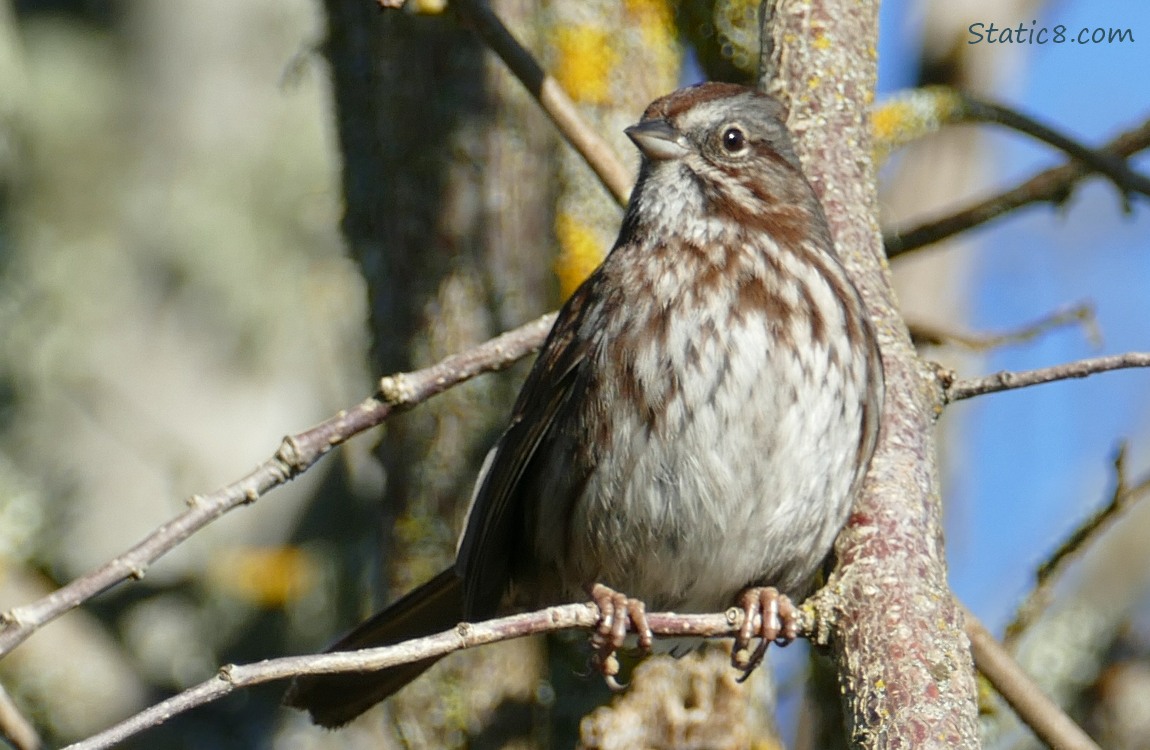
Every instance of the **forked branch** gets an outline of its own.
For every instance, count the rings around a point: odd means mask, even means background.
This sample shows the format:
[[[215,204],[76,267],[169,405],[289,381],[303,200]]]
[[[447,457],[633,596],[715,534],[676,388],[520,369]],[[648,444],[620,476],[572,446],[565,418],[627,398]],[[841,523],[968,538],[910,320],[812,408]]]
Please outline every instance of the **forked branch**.
[[[923,223],[915,227],[886,234],[884,242],[889,259],[934,243],[985,223],[1023,206],[1039,202],[1061,203],[1077,183],[1093,173],[1090,167],[1080,161],[1071,161],[1063,165],[1040,172],[1012,188],[943,217]],[[1125,158],[1150,147],[1150,118],[1139,126],[1118,136],[1103,147],[1102,152],[1115,157]]]
[[[1128,484],[1125,466],[1127,448],[1124,442],[1119,448],[1114,459],[1114,487],[1109,501],[1081,523],[1038,568],[1035,575],[1035,585],[1018,608],[1013,619],[1005,628],[1004,645],[1010,650],[1018,639],[1045,609],[1050,600],[1052,587],[1072,562],[1118,518],[1129,506],[1150,494],[1150,475],[1132,485]]]

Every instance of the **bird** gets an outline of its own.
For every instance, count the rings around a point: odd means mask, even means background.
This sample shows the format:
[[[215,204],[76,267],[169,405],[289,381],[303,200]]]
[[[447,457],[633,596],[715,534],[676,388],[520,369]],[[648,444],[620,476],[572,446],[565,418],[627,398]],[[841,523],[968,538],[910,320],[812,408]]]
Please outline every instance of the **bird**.
[[[598,656],[609,655],[631,630],[645,649],[653,641],[644,611],[711,612],[736,604],[748,615],[736,641],[735,666],[752,670],[770,641],[794,639],[798,627],[793,599],[809,594],[860,487],[876,443],[884,388],[880,353],[864,301],[838,257],[822,206],[802,170],[778,100],[746,86],[711,82],[683,88],[654,101],[627,134],[642,154],[639,174],[613,248],[601,264],[563,305],[513,408],[508,426],[486,459],[476,482],[454,564],[332,644],[330,652],[393,644],[514,610],[593,599],[603,613],[593,641]],[[438,657],[375,672],[297,676],[284,701],[307,711],[320,726],[338,727],[399,690],[435,662]],[[745,648],[754,636],[761,641],[752,654]]]

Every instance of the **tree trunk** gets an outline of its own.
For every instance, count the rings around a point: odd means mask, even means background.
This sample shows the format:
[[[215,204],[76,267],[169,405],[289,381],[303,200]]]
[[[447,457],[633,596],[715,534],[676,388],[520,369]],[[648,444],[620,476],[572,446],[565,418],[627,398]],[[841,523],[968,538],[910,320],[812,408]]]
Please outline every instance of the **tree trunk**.
[[[933,424],[941,408],[941,391],[929,367],[916,355],[893,295],[878,228],[876,180],[871,158],[868,112],[875,90],[878,1],[782,0],[771,28],[774,44],[772,91],[791,104],[789,122],[807,173],[820,194],[841,255],[863,293],[880,336],[887,386],[880,441],[862,494],[837,545],[838,567],[818,599],[818,611],[837,663],[851,743],[858,748],[931,747],[978,747],[979,741],[974,670],[960,612],[947,586]]]
[[[472,33],[453,16],[383,10],[364,0],[325,0],[330,30],[326,52],[331,63],[346,202],[344,234],[368,281],[374,368],[379,375],[420,367],[467,348],[553,307],[550,165],[556,138],[534,104]],[[390,583],[373,606],[423,582],[450,562],[460,519],[481,459],[503,426],[520,377],[477,379],[389,422],[379,452],[387,479],[375,529],[349,529],[350,566],[386,573]],[[503,722],[528,729],[541,660],[535,642],[518,642],[454,657],[389,703],[398,724],[420,723],[421,741],[434,746],[454,746],[463,729]],[[534,24],[534,3],[508,0],[496,8],[515,27]],[[440,710],[447,693],[464,708],[457,716]],[[479,678],[485,690],[464,689]],[[368,613],[363,607],[347,621]]]

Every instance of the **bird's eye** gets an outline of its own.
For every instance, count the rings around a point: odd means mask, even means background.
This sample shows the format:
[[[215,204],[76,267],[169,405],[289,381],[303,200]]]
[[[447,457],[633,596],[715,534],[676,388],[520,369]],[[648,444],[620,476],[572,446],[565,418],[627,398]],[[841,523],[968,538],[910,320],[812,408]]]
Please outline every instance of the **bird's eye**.
[[[746,145],[746,138],[745,134],[741,128],[734,126],[730,126],[723,132],[721,141],[724,149],[730,153],[735,153],[743,150]]]

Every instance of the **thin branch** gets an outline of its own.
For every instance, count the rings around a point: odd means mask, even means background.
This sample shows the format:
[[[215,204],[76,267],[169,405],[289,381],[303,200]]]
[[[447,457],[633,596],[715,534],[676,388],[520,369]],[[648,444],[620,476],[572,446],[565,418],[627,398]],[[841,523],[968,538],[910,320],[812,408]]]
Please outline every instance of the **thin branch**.
[[[1067,715],[1026,673],[1006,650],[969,610],[964,609],[965,631],[970,641],[976,667],[1005,699],[1022,721],[1030,727],[1040,739],[1050,747],[1062,750],[1100,750],[1099,746],[1079,727]]]
[[[1126,480],[1125,465],[1127,446],[1124,441],[1120,446],[1114,460],[1115,480],[1115,488],[1110,502],[1089,518],[1065,540],[1046,562],[1037,569],[1037,581],[1039,586],[1046,584],[1081,550],[1087,542],[1105,526],[1106,522],[1113,519],[1114,515],[1124,509],[1132,496]]]
[[[1035,586],[1026,597],[1004,632],[1004,645],[1009,649],[1042,612],[1048,604],[1052,587],[1071,561],[1099,536],[1118,516],[1135,502],[1150,493],[1150,475],[1132,486],[1128,485],[1125,473],[1126,445],[1124,441],[1120,446],[1114,460],[1115,486],[1109,502],[1084,521],[1055,551],[1037,570]]]
[[[539,348],[554,321],[554,314],[549,314],[425,369],[382,378],[379,394],[299,434],[286,437],[272,457],[244,477],[208,495],[194,495],[188,500],[189,509],[155,530],[137,545],[100,567],[36,601],[5,612],[0,619],[0,656],[8,653],[40,627],[123,580],[143,578],[149,565],[201,528],[233,509],[255,501],[269,490],[303,473],[334,447],[354,436],[380,424],[393,414],[408,409],[425,400],[479,374],[501,370]]]
[[[620,204],[627,203],[635,177],[623,165],[610,145],[581,118],[574,103],[554,78],[547,74],[527,49],[516,39],[484,0],[452,0],[451,6],[481,37],[536,99],[564,137],[581,155],[604,185]]]
[[[1129,199],[1131,192],[1150,196],[1150,179],[1130,169],[1124,159],[1106,151],[1091,149],[1021,113],[1006,107],[978,99],[963,92],[963,111],[966,118],[1000,124],[1031,136],[1063,151],[1095,172],[1108,178],[1121,191],[1125,204],[1124,209],[1130,211]]]
[[[595,626],[599,619],[598,609],[591,603],[558,606],[474,624],[462,623],[454,629],[392,646],[348,652],[276,658],[247,665],[225,665],[216,676],[148,708],[98,734],[69,746],[64,750],[100,750],[114,746],[181,713],[215,701],[242,688],[308,674],[325,674],[373,671],[483,645],[535,634]],[[971,641],[977,667],[1035,733],[1053,747],[1097,750],[1097,746],[1027,676],[973,614],[966,612],[966,631]],[[648,613],[648,620],[653,632],[660,636],[718,638],[733,637],[741,628],[744,614],[738,607],[719,614]],[[814,623],[811,611],[802,609],[800,629],[803,637],[810,637]]]
[[[1079,323],[1084,329],[1091,344],[1100,346],[1101,336],[1097,323],[1094,306],[1087,302],[1068,309],[1055,312],[1015,330],[997,334],[969,334],[923,323],[907,322],[915,345],[956,345],[974,351],[983,351],[1031,341],[1050,331]]]
[[[42,746],[42,741],[35,728],[20,711],[5,688],[0,684],[0,734],[15,750],[39,750]]]
[[[894,258],[980,225],[1022,206],[1039,202],[1061,203],[1075,184],[1093,173],[1093,169],[1076,160],[1037,174],[1013,188],[943,217],[906,230],[898,230],[884,236],[887,258]],[[1113,156],[1125,158],[1150,147],[1150,118],[1138,127],[1120,135],[1108,143],[1102,151]]]
[[[1032,386],[1062,380],[1085,377],[1098,373],[1120,369],[1150,367],[1150,353],[1142,352],[1127,353],[1080,360],[1050,367],[1024,371],[1004,371],[980,378],[960,379],[951,371],[939,372],[945,402],[950,403],[986,394]]]
[[[227,665],[220,669],[216,676],[145,710],[98,734],[69,746],[64,750],[98,750],[111,747],[145,730],[159,725],[176,715],[226,696],[236,689],[307,674],[325,674],[373,671],[491,643],[535,634],[579,628],[588,629],[597,625],[600,615],[594,603],[557,606],[534,612],[495,619],[476,624],[462,623],[454,629],[392,646],[329,654],[277,658],[246,665]],[[737,634],[742,625],[744,614],[738,607],[721,614],[700,614],[648,613],[647,618],[653,632],[660,636],[731,637]],[[810,614],[800,611],[801,626],[804,636],[811,625]]]

